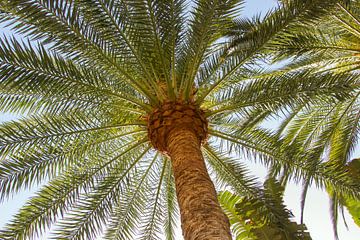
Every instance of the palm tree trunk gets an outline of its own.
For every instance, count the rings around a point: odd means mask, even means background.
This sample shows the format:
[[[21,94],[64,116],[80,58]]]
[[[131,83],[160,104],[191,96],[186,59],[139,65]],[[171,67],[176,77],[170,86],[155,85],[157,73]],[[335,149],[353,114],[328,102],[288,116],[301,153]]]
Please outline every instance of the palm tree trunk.
[[[170,130],[167,140],[167,149],[171,158],[173,170],[175,178],[177,197],[180,209],[181,217],[182,229],[185,240],[231,240],[230,225],[226,216],[223,212],[218,202],[216,192],[213,184],[208,174],[204,161],[200,147],[200,141],[193,130],[184,126],[180,126]]]

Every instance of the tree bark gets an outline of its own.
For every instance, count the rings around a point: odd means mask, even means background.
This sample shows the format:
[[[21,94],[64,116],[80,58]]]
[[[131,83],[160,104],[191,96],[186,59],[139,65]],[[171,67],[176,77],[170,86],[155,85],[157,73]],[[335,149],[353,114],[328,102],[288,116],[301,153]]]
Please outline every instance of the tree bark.
[[[229,221],[219,205],[215,188],[208,174],[200,147],[201,143],[195,132],[189,127],[183,126],[172,128],[167,138],[167,150],[171,158],[173,170],[175,178],[177,197],[180,209],[181,217],[181,226],[185,240],[232,240]]]

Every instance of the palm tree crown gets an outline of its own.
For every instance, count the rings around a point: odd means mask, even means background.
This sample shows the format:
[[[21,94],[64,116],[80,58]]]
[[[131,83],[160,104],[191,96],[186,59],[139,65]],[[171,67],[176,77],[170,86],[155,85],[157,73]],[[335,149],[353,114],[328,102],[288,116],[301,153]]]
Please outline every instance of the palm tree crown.
[[[29,38],[28,42],[20,41],[13,37],[3,37],[0,41],[0,109],[16,113],[26,113],[28,117],[0,125],[0,200],[4,200],[23,189],[37,183],[46,183],[36,195],[28,201],[0,234],[0,239],[22,239],[33,238],[45,232],[50,225],[54,239],[93,239],[100,236],[104,239],[159,239],[163,233],[167,239],[176,239],[173,229],[180,214],[185,239],[230,239],[228,222],[216,199],[216,193],[205,167],[204,158],[217,183],[229,186],[239,195],[262,199],[263,191],[254,178],[248,176],[246,168],[229,154],[233,149],[246,156],[250,153],[276,172],[285,169],[295,174],[296,179],[306,179],[309,175],[319,186],[331,186],[339,192],[360,199],[360,186],[340,169],[321,164],[314,170],[308,162],[301,162],[302,154],[291,155],[295,148],[283,149],[277,133],[266,131],[257,124],[281,111],[294,110],[320,102],[339,101],[351,95],[358,84],[353,77],[339,78],[316,72],[310,75],[307,71],[283,71],[278,74],[265,74],[258,62],[273,52],[279,53],[279,45],[286,46],[290,30],[319,19],[335,6],[337,1],[300,0],[286,1],[263,19],[255,18],[251,20],[238,18],[243,0],[199,0],[191,2],[182,0],[0,0],[1,19],[19,33]],[[217,224],[217,220],[222,223],[217,231],[224,231],[224,236],[202,230]]]

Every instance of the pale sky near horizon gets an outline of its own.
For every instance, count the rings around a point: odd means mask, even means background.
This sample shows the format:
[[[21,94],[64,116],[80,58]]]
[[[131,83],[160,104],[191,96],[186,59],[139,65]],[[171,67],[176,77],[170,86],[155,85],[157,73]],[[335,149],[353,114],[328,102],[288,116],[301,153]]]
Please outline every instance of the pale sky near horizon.
[[[329,213],[329,201],[326,192],[323,190],[319,190],[314,187],[310,187],[306,202],[305,215],[305,223],[311,235],[313,240],[334,240],[333,235],[331,221]],[[35,189],[23,191],[11,199],[0,204],[0,229],[5,225],[22,205],[23,205],[27,198],[33,194]],[[300,206],[301,186],[297,186],[294,184],[289,184],[285,193],[285,203],[295,216],[295,220],[299,222],[300,216]],[[340,240],[360,240],[360,228],[355,225],[352,220],[350,215],[346,212],[345,216],[350,229],[347,231],[342,221],[340,216],[338,228]],[[270,8],[276,6],[276,0],[248,0],[243,11],[245,16],[250,16]],[[251,168],[252,172],[258,176],[263,176],[267,173],[264,168],[258,164],[248,163]],[[14,118],[14,116],[7,114],[0,114],[0,122],[8,121]],[[360,158],[360,152],[358,148],[354,155]],[[1,28],[0,33],[4,32]],[[38,240],[44,240],[39,238]]]

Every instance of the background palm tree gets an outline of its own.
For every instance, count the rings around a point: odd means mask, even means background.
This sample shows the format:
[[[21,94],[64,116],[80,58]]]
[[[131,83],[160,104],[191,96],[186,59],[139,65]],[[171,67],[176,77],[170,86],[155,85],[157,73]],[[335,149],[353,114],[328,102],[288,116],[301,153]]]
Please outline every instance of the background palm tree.
[[[174,224],[178,214],[175,195],[179,204],[184,239],[230,239],[229,224],[217,201],[215,188],[205,168],[204,157],[219,183],[231,186],[236,193],[256,199],[264,192],[254,179],[247,176],[245,167],[236,159],[231,158],[228,153],[234,150],[255,155],[273,169],[289,169],[297,173],[298,178],[310,176],[321,186],[330,185],[339,192],[359,198],[359,184],[355,182],[340,169],[320,166],[315,173],[307,164],[300,164],[278,146],[277,136],[255,125],[267,117],[280,111],[331,99],[342,99],[351,94],[355,86],[352,80],[331,81],[321,75],[284,74],[279,77],[253,77],[258,74],[257,62],[265,56],[275,37],[287,34],[286,29],[312,21],[326,13],[337,1],[291,1],[263,20],[237,20],[242,1],[196,1],[189,7],[185,1],[51,0],[0,0],[1,19],[18,32],[28,37],[31,42],[20,42],[14,38],[2,38],[0,45],[0,104],[3,110],[18,113],[26,113],[30,116],[20,120],[2,124],[0,131],[0,171],[1,201],[35,183],[48,182],[20,211],[0,234],[3,239],[17,239],[34,238],[55,222],[53,232],[55,239],[92,239],[100,235],[105,239],[156,239],[163,230],[168,239],[174,239]],[[226,153],[218,144],[228,147]]]
[[[312,23],[288,30],[287,36],[282,36],[272,43],[273,49],[277,53],[276,60],[286,59],[291,56],[293,61],[277,71],[272,75],[279,75],[291,73],[316,75],[328,78],[328,81],[344,81],[345,85],[349,80],[354,84],[359,84],[360,52],[360,1],[355,1],[338,2],[329,12],[329,14]],[[310,167],[310,172],[315,173],[320,166],[325,164],[327,168],[334,168],[345,169],[354,181],[358,181],[359,161],[353,158],[355,149],[358,145],[360,121],[359,89],[357,89],[344,99],[339,99],[335,101],[315,102],[309,105],[300,106],[290,111],[284,118],[283,123],[278,130],[278,134],[281,139],[283,151],[288,151],[300,157],[302,162],[307,162]],[[351,196],[337,192],[338,189],[334,189],[328,186],[328,190],[332,203],[332,216],[336,239],[337,235],[336,229],[338,214],[338,208],[343,212],[342,206],[347,206],[356,223],[359,224],[359,214],[360,202]],[[304,188],[302,196],[302,210],[304,209],[306,194],[309,186],[313,181],[312,174],[308,174],[303,183]],[[298,174],[287,171],[283,175],[284,182]]]

